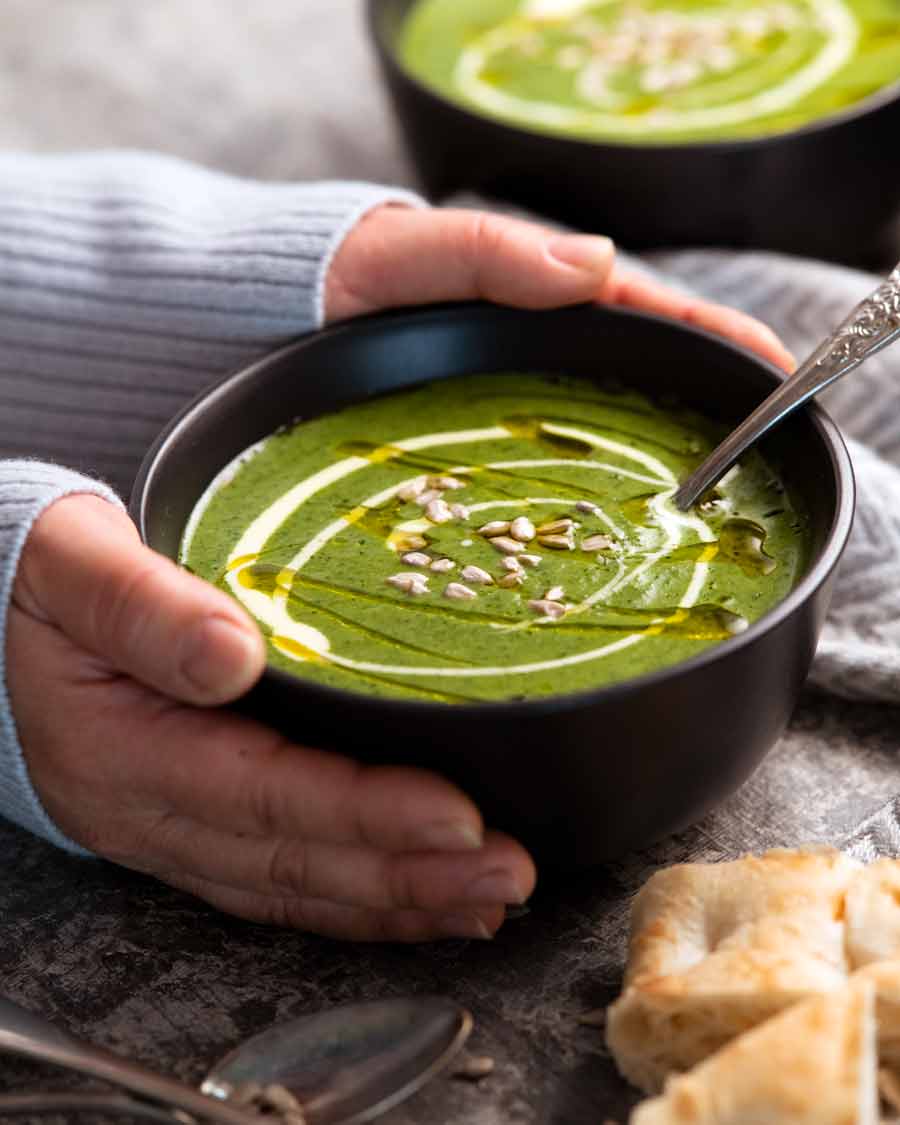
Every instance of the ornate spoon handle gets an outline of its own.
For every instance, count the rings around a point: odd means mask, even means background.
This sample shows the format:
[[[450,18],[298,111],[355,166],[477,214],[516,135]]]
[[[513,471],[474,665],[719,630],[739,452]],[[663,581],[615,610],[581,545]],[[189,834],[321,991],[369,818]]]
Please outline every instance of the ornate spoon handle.
[[[688,509],[709,489],[714,485],[746,450],[787,416],[823,389],[857,367],[870,357],[900,338],[900,264],[887,279],[867,298],[860,303],[840,326],[810,355],[808,359],[746,418],[681,485],[674,495],[674,503],[682,510]]]

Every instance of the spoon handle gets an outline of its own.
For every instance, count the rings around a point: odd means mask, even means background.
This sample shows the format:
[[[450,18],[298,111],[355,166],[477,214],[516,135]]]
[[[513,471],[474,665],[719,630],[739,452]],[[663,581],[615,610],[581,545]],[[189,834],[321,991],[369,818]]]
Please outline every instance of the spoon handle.
[[[181,1109],[200,1119],[217,1122],[221,1125],[259,1125],[260,1119],[256,1114],[205,1095],[186,1084],[163,1076],[103,1049],[81,1041],[43,1017],[20,1007],[5,997],[0,996],[0,1050],[50,1063],[109,1082],[155,1102]]]
[[[83,1114],[107,1116],[124,1116],[130,1119],[141,1119],[158,1122],[162,1125],[190,1125],[195,1119],[179,1111],[166,1108],[161,1105],[139,1100],[125,1094],[101,1093],[87,1094],[74,1092],[38,1093],[0,1095],[0,1117]]]
[[[719,480],[749,446],[774,427],[788,414],[826,387],[854,369],[900,337],[900,264],[887,279],[868,297],[861,302],[835,331],[739,425],[681,485],[673,496],[678,509],[687,510]]]

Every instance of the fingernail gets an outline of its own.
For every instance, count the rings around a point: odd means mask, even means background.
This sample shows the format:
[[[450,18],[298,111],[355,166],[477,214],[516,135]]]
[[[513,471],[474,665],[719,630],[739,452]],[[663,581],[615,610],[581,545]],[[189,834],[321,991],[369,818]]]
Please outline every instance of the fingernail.
[[[224,697],[247,688],[258,659],[259,646],[256,638],[246,629],[224,618],[210,617],[193,626],[184,639],[180,671],[185,678],[199,693]]]
[[[471,851],[480,849],[483,844],[483,834],[476,826],[464,821],[445,821],[421,826],[417,829],[413,846],[424,850],[445,851]]]
[[[467,901],[484,905],[506,904],[521,905],[526,897],[521,888],[509,872],[502,870],[495,870],[480,876],[466,888],[465,896]]]
[[[437,928],[440,935],[449,938],[467,938],[479,940],[492,940],[493,936],[483,921],[476,915],[451,915],[443,918],[437,923]]]
[[[576,269],[592,273],[603,273],[609,269],[614,252],[614,243],[606,236],[577,235],[557,236],[547,244],[548,253],[559,262]]]

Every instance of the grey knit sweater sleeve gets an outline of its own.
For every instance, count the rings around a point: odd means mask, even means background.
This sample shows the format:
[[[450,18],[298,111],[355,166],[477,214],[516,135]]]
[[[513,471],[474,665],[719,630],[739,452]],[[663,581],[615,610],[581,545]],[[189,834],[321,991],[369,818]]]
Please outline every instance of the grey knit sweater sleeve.
[[[264,184],[214,173],[170,158],[132,153],[97,153],[71,156],[0,155],[0,814],[72,851],[80,851],[51,823],[30,783],[7,690],[5,626],[18,561],[30,527],[49,503],[72,492],[92,492],[115,502],[129,487],[144,450],[167,418],[212,379],[288,339],[321,325],[325,274],[344,237],[367,211],[385,201],[420,205],[418,197],[403,191],[356,183]]]

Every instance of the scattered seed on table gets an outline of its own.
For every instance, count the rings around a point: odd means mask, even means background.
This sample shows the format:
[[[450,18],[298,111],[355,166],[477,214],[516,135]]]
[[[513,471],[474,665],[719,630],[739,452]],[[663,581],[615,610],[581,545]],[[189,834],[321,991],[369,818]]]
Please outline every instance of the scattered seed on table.
[[[533,568],[538,566],[541,561],[541,556],[528,553],[523,553],[517,556],[517,558],[520,563],[527,567]]]
[[[461,1061],[453,1071],[453,1077],[477,1082],[491,1074],[495,1068],[495,1063],[493,1058],[489,1056],[472,1056]]]
[[[480,585],[494,585],[494,580],[488,572],[475,565],[467,565],[461,572],[461,576],[465,581]]]
[[[275,1110],[283,1112],[299,1111],[303,1108],[297,1099],[286,1087],[276,1084],[271,1084],[266,1086],[261,1095],[261,1100]]]
[[[523,585],[526,577],[522,571],[508,573],[498,580],[497,585],[505,589],[517,588]]]
[[[432,562],[430,566],[431,570],[438,573],[447,573],[455,569],[456,564],[450,558],[441,558]]]
[[[461,600],[472,600],[477,598],[477,593],[463,584],[453,582],[448,584],[444,592],[444,596],[450,599]]]
[[[544,599],[548,601],[558,602],[562,602],[565,596],[565,593],[563,587],[557,585],[548,590],[544,596]]]
[[[522,571],[522,565],[518,558],[522,557],[508,556],[502,559],[500,565],[504,570],[514,573],[518,573]]]
[[[450,511],[454,517],[460,520],[468,520],[470,516],[470,510],[466,505],[459,503],[454,503],[450,505]]]

